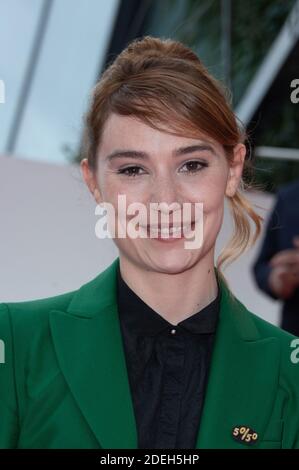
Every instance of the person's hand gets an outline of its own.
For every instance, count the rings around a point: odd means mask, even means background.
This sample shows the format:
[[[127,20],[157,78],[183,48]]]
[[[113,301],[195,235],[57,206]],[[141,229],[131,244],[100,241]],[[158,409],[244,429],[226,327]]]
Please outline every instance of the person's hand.
[[[270,273],[268,282],[271,290],[280,298],[286,299],[292,296],[295,290],[299,285],[299,238],[298,236],[293,239],[294,249],[283,250],[273,256],[269,263],[272,268]]]
[[[278,296],[279,298],[286,299],[290,298],[293,294],[298,284],[298,281],[294,275],[289,272],[289,268],[285,266],[279,266],[272,269],[269,276],[268,283],[272,292]]]

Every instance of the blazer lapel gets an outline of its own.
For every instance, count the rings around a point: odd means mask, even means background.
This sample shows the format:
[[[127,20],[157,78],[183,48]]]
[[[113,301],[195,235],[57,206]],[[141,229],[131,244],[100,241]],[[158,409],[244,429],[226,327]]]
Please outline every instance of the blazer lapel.
[[[196,448],[246,448],[245,435],[239,442],[233,438],[233,428],[240,426],[251,429],[259,435],[252,447],[258,447],[261,441],[274,404],[278,381],[279,344],[276,338],[261,338],[253,320],[246,308],[232,293],[219,276],[222,291],[219,323],[216,335],[208,383],[202,417],[197,439]]]
[[[54,310],[50,312],[50,323],[55,349],[61,369],[77,403],[99,442],[101,448],[137,448],[137,440],[135,420],[118,317],[116,297],[116,265],[119,261],[118,257],[107,269],[94,279],[80,288],[75,294],[66,312]]]

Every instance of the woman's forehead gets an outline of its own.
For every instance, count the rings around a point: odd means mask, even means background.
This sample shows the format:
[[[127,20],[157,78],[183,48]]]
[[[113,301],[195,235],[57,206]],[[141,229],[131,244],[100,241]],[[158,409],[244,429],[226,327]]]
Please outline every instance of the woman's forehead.
[[[195,133],[186,131],[181,134],[175,135],[173,129],[167,129],[165,124],[165,130],[157,129],[139,119],[134,116],[122,116],[113,113],[108,118],[103,131],[100,148],[100,153],[105,155],[114,151],[119,150],[131,149],[143,151],[150,151],[155,152],[155,150],[164,151],[168,151],[184,145],[190,145],[199,143],[206,144],[219,151],[222,149],[222,146],[212,138],[199,130]]]

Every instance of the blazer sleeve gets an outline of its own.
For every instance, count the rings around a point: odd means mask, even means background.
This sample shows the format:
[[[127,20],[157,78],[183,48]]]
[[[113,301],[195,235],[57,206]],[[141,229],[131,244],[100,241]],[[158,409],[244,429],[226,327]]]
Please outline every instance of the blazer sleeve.
[[[0,448],[5,449],[17,448],[18,436],[18,413],[14,369],[14,349],[11,324],[11,320],[8,307],[6,304],[0,304],[0,381]]]
[[[283,212],[282,198],[278,190],[276,201],[266,225],[264,238],[258,255],[252,267],[253,276],[259,288],[275,300],[279,298],[270,288],[268,284],[269,275],[272,269],[269,262],[274,255],[281,250],[279,239],[279,230],[281,227],[281,223]]]

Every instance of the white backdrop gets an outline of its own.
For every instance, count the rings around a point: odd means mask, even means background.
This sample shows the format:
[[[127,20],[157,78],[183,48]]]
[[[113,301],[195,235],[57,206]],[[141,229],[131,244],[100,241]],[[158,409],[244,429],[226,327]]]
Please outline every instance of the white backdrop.
[[[111,239],[97,239],[94,230],[98,216],[94,215],[95,203],[81,177],[80,169],[77,165],[62,166],[2,156],[0,163],[0,302],[28,300],[56,295],[79,287],[95,276],[111,263],[117,255],[117,249]],[[251,310],[272,323],[277,324],[279,319],[280,302],[269,298],[257,289],[251,275],[250,267],[262,240],[263,233],[254,248],[244,254],[228,268],[224,272],[235,295]],[[269,194],[256,192],[246,194],[251,201],[265,208],[265,210],[256,209],[266,220],[275,198]],[[226,205],[223,225],[216,244],[216,257],[229,237],[232,229],[232,220]]]

